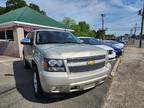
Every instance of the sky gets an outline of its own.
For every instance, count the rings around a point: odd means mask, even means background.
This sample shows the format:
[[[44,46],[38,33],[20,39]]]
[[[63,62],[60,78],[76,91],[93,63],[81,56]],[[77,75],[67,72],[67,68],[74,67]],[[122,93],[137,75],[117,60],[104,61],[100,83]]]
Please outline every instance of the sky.
[[[70,17],[74,19],[77,22],[81,21],[85,21],[90,24],[91,29],[93,29],[97,30],[101,28],[101,14],[105,14],[104,20],[105,22],[105,27],[107,30],[106,32],[109,34],[122,35],[128,33],[129,35],[131,27],[132,28],[135,27],[136,23],[137,25],[137,34],[141,33],[140,32],[140,28],[141,18],[138,14],[138,10],[140,10],[142,6],[142,0],[24,0],[28,3],[34,3],[40,6],[40,8],[46,12],[48,16],[58,21],[62,21],[62,19],[66,17]],[[5,0],[0,0],[0,6],[5,6]]]

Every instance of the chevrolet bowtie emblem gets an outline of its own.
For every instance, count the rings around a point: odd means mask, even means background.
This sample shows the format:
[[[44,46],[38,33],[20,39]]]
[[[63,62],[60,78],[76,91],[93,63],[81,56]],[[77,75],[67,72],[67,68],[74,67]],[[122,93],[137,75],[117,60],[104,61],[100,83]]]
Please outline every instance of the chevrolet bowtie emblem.
[[[88,65],[93,65],[97,63],[93,60],[87,62]]]

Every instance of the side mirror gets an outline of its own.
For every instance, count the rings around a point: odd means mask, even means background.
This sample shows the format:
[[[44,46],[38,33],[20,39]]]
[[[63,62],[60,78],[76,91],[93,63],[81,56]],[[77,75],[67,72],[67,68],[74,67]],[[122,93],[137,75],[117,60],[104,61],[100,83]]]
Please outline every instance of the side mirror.
[[[24,45],[32,45],[32,43],[30,39],[26,38],[23,39],[19,42]]]

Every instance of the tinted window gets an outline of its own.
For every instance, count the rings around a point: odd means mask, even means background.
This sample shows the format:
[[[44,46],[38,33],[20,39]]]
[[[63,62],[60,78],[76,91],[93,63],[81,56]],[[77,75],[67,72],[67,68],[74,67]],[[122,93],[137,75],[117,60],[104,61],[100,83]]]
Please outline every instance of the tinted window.
[[[85,42],[83,43],[95,45],[100,45],[101,43],[101,42],[93,38],[79,38]]]
[[[72,33],[67,32],[53,31],[39,31],[38,33],[37,31],[37,35],[36,42],[37,44],[41,44],[56,43],[80,43],[79,39],[75,37]]]

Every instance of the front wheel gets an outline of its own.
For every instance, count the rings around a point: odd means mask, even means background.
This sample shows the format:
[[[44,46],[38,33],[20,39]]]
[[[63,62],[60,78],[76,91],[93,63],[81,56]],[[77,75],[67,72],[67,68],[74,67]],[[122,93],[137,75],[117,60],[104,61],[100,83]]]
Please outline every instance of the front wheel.
[[[35,97],[40,98],[42,97],[43,93],[41,86],[40,80],[37,68],[36,67],[35,65],[33,68],[33,89]]]
[[[26,69],[30,69],[30,67],[23,54],[23,60],[24,68]]]

